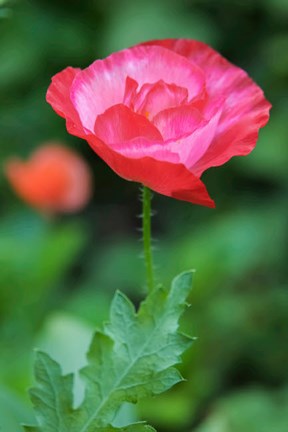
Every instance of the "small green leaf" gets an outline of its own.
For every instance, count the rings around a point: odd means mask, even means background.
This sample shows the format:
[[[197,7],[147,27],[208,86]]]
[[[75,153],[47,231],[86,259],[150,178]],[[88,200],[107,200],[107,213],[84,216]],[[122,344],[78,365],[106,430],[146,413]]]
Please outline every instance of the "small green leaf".
[[[31,390],[31,399],[34,405],[36,417],[40,429],[26,427],[26,431],[56,432],[107,432],[112,431],[143,432],[154,431],[151,427],[144,424],[137,424],[118,429],[110,426],[118,410],[125,401],[135,403],[141,398],[158,394],[163,392],[182,380],[180,373],[173,366],[181,361],[181,354],[191,345],[193,338],[178,332],[178,321],[185,308],[187,297],[191,289],[193,272],[186,272],[174,279],[170,291],[160,287],[149,294],[136,313],[134,306],[124,294],[116,292],[110,310],[110,322],[105,325],[102,332],[96,332],[87,356],[88,365],[79,372],[87,385],[83,403],[77,409],[73,409],[73,374],[63,376],[59,365],[46,354],[38,351],[35,367],[37,387]]]

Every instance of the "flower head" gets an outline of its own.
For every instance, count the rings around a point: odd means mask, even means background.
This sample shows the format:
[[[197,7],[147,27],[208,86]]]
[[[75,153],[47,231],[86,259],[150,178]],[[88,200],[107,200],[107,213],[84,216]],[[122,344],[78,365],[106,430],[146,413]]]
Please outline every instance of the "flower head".
[[[168,39],[148,42],[113,54],[103,60],[97,60],[85,70],[68,68],[54,76],[47,93],[47,100],[58,114],[66,119],[67,130],[72,134],[85,139],[99,156],[117,173],[123,178],[141,183],[162,194],[214,208],[214,203],[200,178],[203,172],[211,167],[222,165],[233,156],[249,154],[255,146],[259,131],[268,121],[270,104],[265,98],[262,91],[243,70],[231,64],[213,49],[201,42],[182,39]]]
[[[13,158],[7,161],[5,165],[5,170],[7,177],[15,191],[22,199],[32,206],[45,213],[56,213],[60,212],[67,213],[77,211],[86,205],[91,195],[92,188],[90,171],[87,165],[82,158],[73,151],[58,143],[50,142],[38,148],[26,162],[22,161],[17,158]]]

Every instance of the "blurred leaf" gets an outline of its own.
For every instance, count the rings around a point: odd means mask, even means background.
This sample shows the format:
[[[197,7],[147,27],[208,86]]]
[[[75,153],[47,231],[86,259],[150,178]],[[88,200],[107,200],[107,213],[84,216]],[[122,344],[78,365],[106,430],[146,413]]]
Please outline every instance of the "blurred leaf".
[[[33,420],[33,415],[27,407],[14,395],[4,388],[0,388],[0,431],[7,432],[21,432],[22,428],[20,426],[20,422],[24,421],[28,422]]]
[[[191,400],[192,394],[187,382],[185,386],[181,386],[183,391],[179,389],[175,388],[175,391],[171,391],[151,400],[150,398],[146,398],[137,405],[137,411],[140,418],[145,418],[150,423],[155,424],[160,428],[166,430],[168,424],[169,425],[169,429],[182,430],[186,431],[191,422],[192,414],[192,407]],[[196,369],[193,369],[193,374],[197,375]],[[185,371],[189,373],[191,366],[189,361],[189,370]]]
[[[1,8],[1,5],[0,7],[0,19],[3,18],[7,18],[11,17],[12,13],[11,9],[7,8]]]
[[[271,110],[271,118],[269,123],[266,127],[265,132],[260,132],[260,137],[258,145],[254,152],[247,158],[240,158],[237,162],[237,166],[246,173],[248,172],[255,176],[261,176],[264,178],[278,182],[283,186],[287,185],[287,175],[288,153],[288,149],[287,145],[288,135],[286,124],[286,120],[288,115],[288,105],[280,103]],[[275,65],[275,63],[270,57],[270,62]],[[278,62],[282,61],[283,56],[282,55]],[[287,48],[288,46],[288,36],[287,38]],[[287,63],[287,72],[288,70],[288,61]],[[264,54],[267,55],[266,49]],[[282,66],[278,65],[278,67],[284,67]]]
[[[85,324],[77,318],[62,312],[54,313],[48,316],[44,324],[43,328],[38,336],[35,344],[40,349],[46,352],[60,364],[64,373],[75,373],[80,369],[86,365],[86,356],[93,332],[92,328]],[[82,401],[84,392],[84,385],[77,374],[74,379],[74,403],[77,405]],[[97,310],[95,306],[95,314]]]
[[[86,286],[82,281],[81,285],[81,289],[70,295],[64,307],[65,311],[74,315],[93,325],[93,327],[101,327],[103,322],[107,321],[109,314],[109,309],[113,294],[105,289],[101,286],[96,290],[94,289],[92,280],[88,278],[87,282],[90,286]]]
[[[288,32],[282,33],[283,34],[278,34],[273,37],[269,37],[265,44],[265,49],[263,46],[263,56],[266,60],[266,67],[271,68],[274,73],[278,76],[283,76],[284,77],[288,75],[288,59],[283,53],[288,51]]]
[[[119,290],[122,289],[129,293],[135,293],[135,288],[139,286],[139,281],[143,281],[144,286],[145,267],[141,255],[142,245],[134,239],[128,240],[124,238],[109,244],[103,249],[101,249],[101,254],[97,249],[95,256],[91,256],[90,262],[88,264],[87,279],[84,284],[88,287],[99,286],[106,292],[107,291],[114,292],[116,285]]]
[[[287,432],[288,416],[287,408],[288,398],[288,392],[286,391],[271,393],[259,390],[251,390],[235,394],[218,402],[212,413],[208,418],[195,432],[258,432],[269,432],[273,431],[282,432]]]
[[[285,16],[288,12],[288,4],[287,0],[264,0],[262,4],[268,7],[270,12],[275,13],[282,14]]]
[[[276,200],[274,205],[270,202],[271,207],[258,206],[253,209],[249,206],[249,212],[245,209],[231,211],[221,215],[216,216],[193,232],[186,228],[185,236],[179,236],[173,241],[161,240],[161,247],[157,252],[157,261],[159,268],[164,270],[161,274],[162,280],[171,277],[171,273],[179,272],[181,268],[190,267],[197,269],[197,285],[196,296],[206,297],[219,286],[227,281],[242,279],[244,274],[259,266],[278,265],[282,256],[285,260],[286,240],[283,236],[287,221],[285,205],[280,200],[280,206]],[[173,254],[176,249],[178,254]]]
[[[49,355],[57,360],[61,365],[65,374],[71,372],[75,372],[86,364],[86,360],[85,353],[88,349],[93,332],[92,328],[75,317],[63,312],[54,312],[47,317],[40,333],[37,338],[36,344],[41,350],[45,350]],[[75,344],[75,340],[77,340],[77,344]]]
[[[12,16],[12,10],[7,6],[10,6],[10,1],[8,0],[0,0],[0,19],[3,18],[7,18]]]
[[[147,40],[176,37],[183,37],[202,40],[208,42],[217,37],[217,30],[207,16],[196,11],[189,16],[189,11],[181,9],[181,3],[161,0],[155,1],[147,0],[144,2],[138,2],[127,0],[120,3],[113,1],[113,8],[110,4],[110,19],[106,31],[106,39],[105,44],[106,54],[135,44]]]
[[[1,266],[0,283],[0,290],[1,308],[6,314],[17,302],[17,306],[31,304],[47,294],[48,290],[51,290],[69,267],[83,246],[85,237],[80,225],[73,224],[51,225],[35,214],[19,214],[16,218],[3,219],[0,225],[0,262]],[[17,291],[17,298],[14,297]]]
[[[54,291],[83,246],[85,237],[81,227],[74,224],[51,225],[35,214],[19,214],[18,217],[2,219],[0,226],[0,318],[0,348],[1,352],[0,365],[0,379],[20,392],[26,390],[29,380],[30,351],[32,347],[33,336],[46,311],[56,302],[60,295]]]

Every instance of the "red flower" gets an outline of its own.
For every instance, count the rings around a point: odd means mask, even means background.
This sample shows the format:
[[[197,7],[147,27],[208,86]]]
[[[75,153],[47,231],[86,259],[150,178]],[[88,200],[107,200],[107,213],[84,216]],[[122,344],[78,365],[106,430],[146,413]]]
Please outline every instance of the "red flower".
[[[6,175],[17,194],[25,201],[32,206],[45,213],[69,212],[73,212],[78,210],[85,206],[91,195],[91,176],[90,171],[86,163],[75,153],[71,150],[57,143],[47,143],[36,150],[28,162],[24,162],[16,158],[9,160],[5,166]]]
[[[53,77],[47,93],[47,100],[58,114],[65,118],[68,131],[72,134],[85,139],[100,157],[117,173],[126,179],[142,183],[161,194],[214,208],[213,202],[200,178],[205,169],[223,164],[235,155],[246,155],[255,147],[259,131],[268,121],[270,104],[264,97],[262,90],[252,81],[244,71],[233,65],[211,48],[201,42],[179,39],[175,39],[149,42],[115,53],[103,60],[98,60],[86,69],[82,70],[69,67]]]

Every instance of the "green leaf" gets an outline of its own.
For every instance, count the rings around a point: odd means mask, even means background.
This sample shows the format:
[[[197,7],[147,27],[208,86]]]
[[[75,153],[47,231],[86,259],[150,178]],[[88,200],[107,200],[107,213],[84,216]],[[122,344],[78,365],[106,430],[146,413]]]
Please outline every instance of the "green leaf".
[[[118,428],[116,428],[112,426],[110,426],[106,428],[101,428],[91,429],[91,432],[156,432],[154,428],[148,425],[142,424],[144,423],[140,423],[138,424],[130,425],[126,427]],[[37,427],[31,426],[24,426],[24,430],[27,432],[42,432],[40,431],[42,430]]]
[[[118,410],[124,402],[136,403],[140,398],[155,395],[163,392],[182,380],[180,373],[173,366],[181,361],[181,354],[192,344],[192,338],[178,331],[178,321],[185,307],[187,297],[191,289],[193,272],[186,272],[175,278],[169,291],[161,287],[153,291],[140,306],[138,314],[128,298],[120,292],[116,292],[110,310],[110,322],[105,325],[102,332],[96,332],[87,356],[88,365],[79,372],[87,385],[83,403],[77,409],[73,409],[73,374],[63,376],[59,364],[44,353],[38,351],[35,367],[37,387],[31,390],[31,397],[41,432],[100,432],[117,430],[110,426]],[[149,426],[139,424],[118,430],[136,432],[154,430]]]
[[[146,425],[142,423],[137,423],[139,424],[130,425],[126,427],[120,428],[116,428],[112,426],[109,426],[105,428],[97,428],[90,431],[93,432],[156,432],[156,430],[150,426]],[[24,430],[27,432],[42,432],[40,431],[42,430],[35,426],[24,426]]]
[[[106,428],[100,428],[94,429],[94,431],[91,430],[91,432],[138,432],[156,432],[155,429],[148,425],[146,425],[142,423],[137,423],[139,424],[130,425],[126,427],[116,428],[111,426]]]

